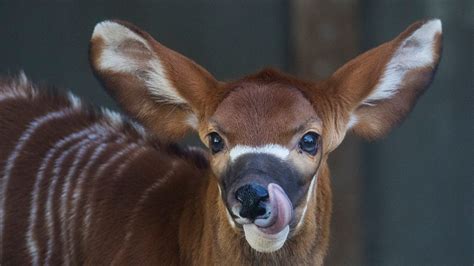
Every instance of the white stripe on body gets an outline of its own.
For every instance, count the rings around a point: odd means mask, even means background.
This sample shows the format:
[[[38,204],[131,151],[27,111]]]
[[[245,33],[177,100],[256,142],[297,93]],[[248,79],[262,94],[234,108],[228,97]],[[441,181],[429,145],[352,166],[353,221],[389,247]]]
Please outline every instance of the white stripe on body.
[[[162,177],[160,177],[145,190],[141,195],[139,201],[135,205],[130,218],[126,226],[126,234],[123,242],[120,249],[115,256],[113,261],[112,261],[111,265],[115,265],[115,260],[120,258],[120,255],[126,250],[127,244],[130,240],[133,234],[131,228],[138,216],[140,209],[149,197],[153,191],[157,189],[161,185],[175,173],[176,163],[177,162],[173,161],[171,167],[171,169],[166,172]]]
[[[138,148],[134,150],[130,150],[131,154],[132,153],[129,157],[125,158],[124,159],[124,160],[114,173],[113,175],[112,182],[122,175],[126,168],[140,155],[147,150],[139,147]],[[96,223],[100,223],[100,222],[102,218],[101,216],[97,216],[96,221]],[[122,247],[126,245],[126,240],[122,245]],[[119,257],[118,254],[120,253],[119,251],[115,257],[115,258]],[[114,262],[112,262],[111,265],[114,265]],[[98,207],[100,209],[101,209],[99,205]]]
[[[65,146],[71,142],[84,137],[91,133],[91,132],[99,127],[97,123],[78,132],[75,132],[61,139],[55,143],[53,147],[49,149],[41,163],[38,171],[36,177],[34,187],[32,191],[31,205],[31,209],[29,219],[29,225],[26,236],[27,246],[29,250],[33,265],[39,265],[38,246],[38,241],[37,243],[35,228],[37,220],[37,212],[39,203],[38,199],[40,191],[40,187],[45,175],[45,171],[49,164],[51,159]]]
[[[133,152],[130,156],[125,159],[125,162],[122,163],[117,170],[114,175],[113,180],[115,180],[122,175],[126,168],[140,155],[147,150],[140,148],[138,149],[133,151]]]
[[[72,181],[72,179],[75,175],[78,167],[91,144],[95,140],[90,138],[85,140],[83,144],[77,152],[73,162],[70,166],[68,165],[69,170],[65,178],[62,189],[60,204],[60,217],[61,227],[62,247],[66,265],[70,265],[71,261],[70,257],[74,258],[73,245],[68,237],[67,225],[68,219],[66,215],[67,213],[67,196],[68,196]],[[97,137],[96,135],[93,137]]]
[[[63,152],[59,158],[55,162],[51,182],[48,188],[48,195],[46,203],[46,210],[45,214],[47,229],[48,229],[47,254],[44,265],[49,265],[51,260],[54,249],[54,227],[55,227],[54,223],[53,202],[54,194],[58,180],[61,175],[62,165],[65,159],[73,152],[74,152],[90,140],[88,139],[83,139],[69,148]],[[66,259],[66,254],[64,254]]]
[[[39,128],[48,122],[53,120],[62,118],[72,114],[75,112],[75,109],[68,108],[64,108],[58,111],[50,112],[44,115],[34,119],[32,122],[30,122],[26,130],[22,134],[19,139],[15,147],[10,155],[7,159],[3,177],[0,183],[0,251],[0,258],[2,258],[3,246],[3,237],[5,218],[5,201],[7,197],[7,189],[13,168],[19,156],[25,145]]]
[[[78,208],[79,201],[81,200],[83,192],[84,180],[90,176],[89,173],[91,167],[102,154],[106,149],[109,144],[107,142],[110,136],[108,135],[101,138],[101,144],[95,148],[94,152],[91,155],[87,163],[81,171],[81,173],[77,179],[73,193],[72,200],[72,207],[68,216],[69,218],[69,224],[68,222],[69,227],[70,239],[74,242],[74,230],[81,230],[78,228],[74,228],[76,227],[76,223]]]
[[[123,157],[127,155],[133,150],[140,146],[136,143],[130,143],[123,148],[112,156],[106,162],[100,166],[95,174],[93,180],[89,183],[94,185],[99,179],[108,168],[119,160]],[[89,192],[89,196],[88,196],[85,208],[85,214],[83,222],[84,233],[83,238],[84,243],[89,238],[91,222],[92,222],[93,211],[92,206],[92,198],[95,194],[95,190]]]

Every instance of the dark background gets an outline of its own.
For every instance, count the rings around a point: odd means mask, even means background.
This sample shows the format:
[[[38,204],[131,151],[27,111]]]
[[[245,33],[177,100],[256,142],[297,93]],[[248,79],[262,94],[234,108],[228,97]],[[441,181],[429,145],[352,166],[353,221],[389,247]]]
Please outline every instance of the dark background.
[[[444,46],[442,60],[433,84],[423,97],[405,123],[380,142],[368,143],[350,136],[333,155],[331,163],[334,192],[334,210],[331,247],[327,265],[472,265],[473,239],[472,209],[473,173],[473,73],[474,1],[422,0],[297,0],[293,1],[249,0],[192,0],[89,1],[70,0],[56,1],[0,1],[0,74],[14,74],[23,69],[29,77],[36,81],[68,89],[96,104],[116,108],[91,74],[87,59],[88,42],[95,24],[103,19],[118,18],[131,21],[150,33],[163,44],[195,60],[221,80],[234,79],[267,66],[273,66],[302,77],[315,79],[327,76],[339,66],[357,54],[394,37],[415,20],[436,16],[443,21]]]

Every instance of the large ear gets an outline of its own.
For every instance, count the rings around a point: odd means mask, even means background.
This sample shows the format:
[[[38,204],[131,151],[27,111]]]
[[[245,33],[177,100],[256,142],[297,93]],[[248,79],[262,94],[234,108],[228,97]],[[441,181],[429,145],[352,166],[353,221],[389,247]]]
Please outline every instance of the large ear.
[[[90,43],[90,62],[94,72],[107,90],[118,102],[124,110],[148,127],[163,136],[173,139],[181,137],[191,128],[197,128],[198,120],[206,105],[206,99],[211,96],[218,83],[208,72],[191,60],[165,47],[156,41],[148,34],[132,24],[121,21],[105,21],[96,25]]]
[[[440,59],[442,35],[441,21],[437,19],[425,21],[420,21],[413,24],[397,37],[391,41],[383,44],[355,58],[336,71],[328,81],[329,92],[334,95],[333,99],[340,102],[348,112],[346,119],[347,127],[353,129],[357,134],[370,139],[378,138],[386,134],[406,117],[413,107],[417,99],[430,84]]]

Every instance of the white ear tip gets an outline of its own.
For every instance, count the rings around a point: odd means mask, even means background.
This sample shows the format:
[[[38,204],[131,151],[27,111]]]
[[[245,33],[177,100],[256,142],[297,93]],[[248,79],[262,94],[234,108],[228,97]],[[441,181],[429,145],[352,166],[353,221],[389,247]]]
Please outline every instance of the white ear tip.
[[[117,30],[121,30],[126,29],[126,27],[116,22],[109,20],[108,20],[97,23],[93,30],[92,37],[93,38],[100,36],[107,36],[114,32],[117,32]]]
[[[438,25],[436,26],[440,29],[438,30],[442,30],[442,21],[440,19],[436,18],[432,19],[428,22],[435,24],[436,25]]]
[[[103,35],[103,33],[111,26],[109,25],[114,23],[111,21],[105,20],[107,21],[104,21],[97,23],[93,30],[92,37],[93,38],[97,36]]]
[[[114,46],[119,44],[125,40],[130,39],[141,42],[146,48],[150,49],[145,39],[137,33],[132,30],[126,26],[118,22],[110,20],[106,20],[97,24],[94,29],[91,39],[100,38],[103,40],[106,45]]]
[[[433,34],[440,33],[442,33],[442,23],[440,19],[432,19],[428,21],[419,29]]]

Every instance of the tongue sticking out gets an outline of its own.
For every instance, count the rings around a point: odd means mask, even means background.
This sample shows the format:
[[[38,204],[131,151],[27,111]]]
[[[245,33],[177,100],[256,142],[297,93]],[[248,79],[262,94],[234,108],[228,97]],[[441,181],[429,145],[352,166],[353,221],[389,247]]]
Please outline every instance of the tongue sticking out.
[[[292,210],[293,210],[291,202],[284,191],[279,185],[272,183],[268,184],[269,199],[269,203],[272,209],[270,216],[266,219],[256,219],[254,224],[246,224],[243,226],[247,242],[256,250],[262,252],[272,252],[277,250],[282,247],[289,233],[289,226],[292,216]]]
[[[292,213],[292,205],[286,194],[280,186],[276,184],[272,183],[268,185],[269,199],[269,204],[272,208],[271,213],[269,218],[265,219],[256,219],[255,224],[264,232],[268,234],[274,234],[278,233],[284,229],[289,223],[291,219]]]

